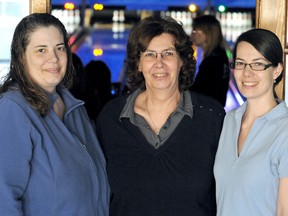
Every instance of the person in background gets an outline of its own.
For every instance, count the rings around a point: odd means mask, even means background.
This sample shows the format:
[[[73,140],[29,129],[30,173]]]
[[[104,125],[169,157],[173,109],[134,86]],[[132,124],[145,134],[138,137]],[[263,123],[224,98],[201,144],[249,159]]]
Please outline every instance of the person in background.
[[[84,102],[84,106],[91,121],[93,127],[95,128],[95,121],[91,118],[94,116],[90,113],[92,112],[93,113],[96,112],[92,109],[96,107],[91,107],[91,94],[93,97],[94,93],[92,85],[91,80],[89,79],[82,61],[79,56],[75,53],[72,53],[72,61],[74,70],[73,77],[73,84],[69,89],[69,90],[73,96],[77,99],[81,100]]]
[[[170,17],[147,17],[134,26],[130,33],[127,46],[127,78],[131,90],[130,94],[120,96],[107,103],[97,119],[96,130],[107,161],[107,170],[111,191],[110,216],[189,216],[194,215],[201,216],[216,215],[215,184],[213,173],[214,159],[225,113],[224,108],[212,98],[190,92],[188,88],[192,84],[195,71],[195,63],[194,52],[190,38],[185,32],[182,25]]]
[[[241,34],[235,44],[233,54],[234,62],[230,64],[234,71],[235,79],[240,93],[246,98],[246,102],[240,107],[231,111],[226,115],[220,140],[215,162],[214,171],[216,181],[217,201],[217,215],[222,216],[241,216],[245,215],[288,216],[288,109],[285,102],[274,97],[274,86],[282,80],[283,62],[283,52],[281,43],[275,34],[268,30],[262,29],[253,29]]]
[[[227,97],[227,93],[229,85],[230,75],[229,62],[228,58],[226,54],[225,44],[221,28],[220,22],[212,15],[203,15],[193,19],[191,37],[194,44],[202,50],[202,60],[199,66],[198,72],[194,82],[191,88],[191,90],[214,98],[221,103],[223,107],[225,106]]]
[[[88,94],[87,103],[86,107],[88,112],[89,117],[95,122],[99,114],[103,108],[105,104],[113,98],[113,96],[111,92],[112,83],[111,82],[111,72],[109,68],[106,63],[101,60],[92,60],[85,66],[85,70],[89,79],[91,85],[90,86]]]
[[[72,58],[73,68],[74,73],[73,74],[73,83],[69,90],[74,97],[81,100],[85,102],[86,100],[88,87],[89,85],[89,80],[87,75],[82,61],[79,56],[75,53],[72,53]]]
[[[110,192],[105,167],[105,160],[94,131],[90,123],[82,101],[75,99],[67,89],[71,84],[73,77],[71,53],[68,42],[68,35],[62,23],[52,15],[44,13],[36,13],[24,17],[16,27],[12,41],[10,70],[0,89],[0,128],[1,132],[0,149],[0,215],[59,216],[75,215],[96,216],[109,216],[108,208]]]

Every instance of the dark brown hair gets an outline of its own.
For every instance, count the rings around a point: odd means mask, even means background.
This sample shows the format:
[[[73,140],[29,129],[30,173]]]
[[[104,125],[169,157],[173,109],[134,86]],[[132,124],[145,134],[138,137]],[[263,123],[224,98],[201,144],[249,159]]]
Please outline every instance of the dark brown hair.
[[[59,85],[61,84],[68,88],[72,85],[73,75],[73,71],[71,51],[69,45],[69,37],[67,32],[63,24],[57,18],[52,15],[45,13],[35,13],[27,16],[22,19],[15,29],[11,45],[11,59],[9,72],[5,78],[3,83],[0,88],[0,93],[4,93],[17,84],[20,90],[28,102],[41,116],[46,116],[50,108],[50,101],[48,96],[46,92],[37,84],[29,77],[28,73],[25,68],[25,62],[24,58],[26,49],[30,41],[30,37],[32,33],[36,31],[39,27],[43,27],[54,26],[60,31],[63,36],[65,46],[67,53],[68,58],[67,67],[65,75],[63,79]]]
[[[235,60],[237,56],[237,48],[240,42],[244,41],[249,43],[265,58],[274,66],[272,67],[277,67],[279,63],[283,65],[283,49],[281,43],[279,39],[274,33],[269,30],[257,28],[258,29],[252,29],[245,32],[240,35],[236,41],[234,46],[233,53],[233,59]],[[279,83],[281,80],[283,76],[283,70],[281,74],[277,77],[275,85]]]
[[[183,63],[179,76],[179,86],[180,90],[189,88],[192,85],[195,72],[196,61],[193,55],[194,51],[189,35],[184,31],[182,24],[170,17],[147,17],[135,25],[132,29],[129,36],[127,47],[127,59],[126,57],[127,68],[126,75],[128,84],[129,84],[132,91],[140,87],[145,89],[145,80],[143,74],[138,72],[138,67],[140,59],[140,54],[146,50],[149,44],[153,38],[162,34],[163,33],[167,33],[175,37],[175,47]]]

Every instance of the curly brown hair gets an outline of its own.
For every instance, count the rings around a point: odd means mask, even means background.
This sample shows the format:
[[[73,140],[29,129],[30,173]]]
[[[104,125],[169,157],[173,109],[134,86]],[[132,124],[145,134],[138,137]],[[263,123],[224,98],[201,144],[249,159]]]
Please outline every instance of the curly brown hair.
[[[0,87],[0,93],[3,93],[7,91],[16,84],[18,85],[19,89],[26,99],[31,106],[42,116],[46,116],[51,106],[49,98],[46,92],[36,83],[29,77],[28,73],[25,68],[25,62],[24,58],[26,49],[30,41],[30,37],[32,33],[36,31],[40,27],[45,27],[52,26],[56,27],[60,31],[63,36],[65,46],[67,53],[68,58],[66,71],[65,75],[63,79],[59,85],[63,85],[68,88],[72,85],[73,77],[73,73],[72,56],[69,44],[69,37],[67,32],[64,26],[59,19],[50,14],[46,13],[35,13],[27,16],[22,19],[15,29],[11,45],[11,55],[10,68],[8,73],[5,78],[3,83]]]
[[[170,17],[147,17],[135,25],[131,30],[128,41],[127,46],[127,54],[126,59],[127,69],[126,74],[127,82],[131,89],[129,90],[133,91],[138,88],[145,88],[145,80],[143,74],[138,72],[138,67],[140,59],[140,54],[146,50],[149,44],[153,38],[167,32],[175,37],[175,47],[180,57],[183,62],[183,65],[179,74],[179,90],[183,90],[187,89],[192,85],[195,73],[196,61],[194,55],[194,50],[192,46],[192,42],[188,34],[185,32],[181,23]]]

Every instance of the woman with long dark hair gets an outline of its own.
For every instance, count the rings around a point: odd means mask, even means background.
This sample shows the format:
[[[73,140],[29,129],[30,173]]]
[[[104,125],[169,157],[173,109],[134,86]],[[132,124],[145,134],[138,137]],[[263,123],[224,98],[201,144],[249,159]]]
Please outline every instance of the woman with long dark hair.
[[[11,56],[10,71],[0,88],[0,129],[1,133],[0,148],[0,215],[59,216],[75,215],[96,216],[108,216],[109,190],[105,168],[105,160],[82,101],[75,99],[68,90],[72,83],[73,75],[71,53],[68,42],[68,35],[62,23],[52,15],[36,13],[23,18],[15,29],[11,47]]]

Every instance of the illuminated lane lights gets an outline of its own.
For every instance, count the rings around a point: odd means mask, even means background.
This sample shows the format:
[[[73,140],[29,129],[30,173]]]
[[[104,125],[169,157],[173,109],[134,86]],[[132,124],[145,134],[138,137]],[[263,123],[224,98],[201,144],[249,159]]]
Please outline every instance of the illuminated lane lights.
[[[197,11],[197,6],[194,4],[190,4],[188,8],[189,11],[192,12],[192,13]]]
[[[69,2],[68,2],[64,4],[64,9],[69,10],[74,10],[75,6],[73,3]]]
[[[96,56],[102,56],[103,54],[103,50],[100,48],[95,48],[93,51],[93,55]]]
[[[226,49],[226,54],[229,60],[232,60],[233,59],[233,55],[231,51],[228,49]]]
[[[97,4],[97,3],[93,5],[94,10],[103,10],[104,9],[104,5],[102,4]]]
[[[193,43],[192,47],[194,50],[193,57],[197,60],[198,51],[197,46],[196,47]]]
[[[69,38],[69,44],[74,44],[75,40],[76,42],[76,37],[77,36],[73,35]]]
[[[223,5],[219,5],[218,7],[218,11],[222,13],[226,11],[226,7]]]

